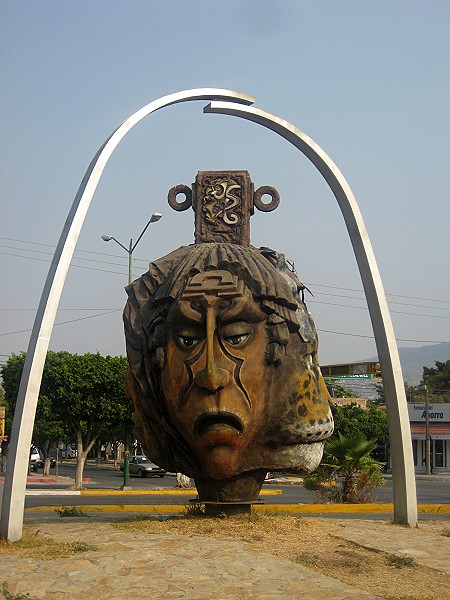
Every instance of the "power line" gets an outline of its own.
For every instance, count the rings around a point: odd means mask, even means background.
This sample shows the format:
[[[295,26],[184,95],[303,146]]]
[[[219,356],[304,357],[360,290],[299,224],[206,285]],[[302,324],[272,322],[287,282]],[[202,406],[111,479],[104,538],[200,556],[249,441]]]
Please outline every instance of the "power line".
[[[446,300],[418,297],[408,295],[392,294],[386,292],[386,296],[431,302],[436,302],[450,305],[450,301]],[[344,291],[349,291],[364,294],[364,291],[360,289],[349,288],[315,283],[307,282],[308,287],[319,287]],[[54,249],[57,246],[38,242],[33,242],[26,240],[21,240],[0,236],[0,240],[3,240],[40,246],[46,247]],[[93,251],[79,249],[75,249],[75,253],[85,253],[104,256],[122,258],[122,255],[118,255]],[[142,259],[133,257],[133,260],[148,264],[148,259]],[[22,249],[27,252],[38,252],[33,250]],[[434,308],[442,310],[440,307],[424,307],[427,308]],[[22,258],[32,258],[30,257],[18,256]],[[80,256],[80,260],[89,260],[87,259],[82,259]],[[411,304],[411,306],[419,306],[417,305]],[[116,262],[110,264],[116,264],[119,266]],[[326,293],[319,292],[324,295]],[[442,309],[446,311],[450,309]]]
[[[356,306],[333,303],[329,303],[311,299],[311,303],[363,310],[367,310],[367,307]],[[442,316],[391,310],[391,313],[433,318],[448,319],[449,317]],[[93,318],[121,310],[123,309],[110,309],[99,314],[63,322],[54,324],[59,325]],[[318,284],[308,283],[309,286],[313,286],[359,293],[365,293],[361,290]],[[81,265],[72,264],[71,266],[78,268],[122,275],[126,275],[125,273]],[[357,334],[324,330],[317,329],[321,332],[347,336],[374,339],[374,336],[368,336]],[[406,298],[431,302],[435,302],[450,303],[446,301],[393,294],[387,294],[388,296]],[[17,242],[31,244],[45,247],[54,248],[52,245],[9,238],[0,236],[0,239]],[[50,262],[50,260],[35,257],[25,256],[0,251],[0,254],[2,254],[44,262]],[[420,343],[448,343],[447,341],[429,340],[410,340],[397,338],[397,341]],[[390,302],[392,304],[441,310],[450,310],[442,307],[429,307],[406,303]],[[114,265],[121,266],[116,263],[112,263],[108,261],[100,261],[91,259],[75,257],[75,259]],[[78,252],[82,252],[107,256],[114,256],[120,258],[120,256],[90,251],[78,250]],[[335,297],[352,298],[348,296],[336,294],[328,294],[320,291],[319,294]],[[2,336],[32,331],[30,329],[0,334]],[[26,252],[33,252],[43,254],[50,254],[47,252],[43,252],[32,250],[22,249]],[[103,310],[101,309],[58,309],[61,310]],[[9,309],[12,310],[35,310],[33,309]],[[353,298],[356,300],[365,300],[362,298]],[[140,260],[149,264],[143,259],[133,259]],[[8,247],[1,244],[0,247]],[[13,249],[22,250],[19,248],[11,248]]]
[[[320,329],[316,329],[317,332],[334,334],[337,335],[342,335],[346,336],[364,338],[375,339],[374,336],[358,334],[346,333]],[[446,340],[418,340],[406,339],[396,338],[396,341],[422,343],[431,343],[435,344],[450,343],[450,341]]]
[[[402,311],[390,310],[390,313],[439,319],[450,319],[450,317],[420,313],[415,313],[407,311]],[[363,310],[368,310],[366,305],[365,307],[341,304],[338,303],[324,302],[316,300],[309,300],[309,303],[314,304],[319,304],[347,308]],[[74,264],[72,262],[71,267],[107,273],[117,274],[125,276],[127,273],[114,271],[107,269],[103,269]],[[33,257],[24,256],[6,252],[0,251],[1,254],[45,262],[50,262],[49,260]],[[95,262],[114,265],[118,263],[112,263],[105,261],[96,261],[89,259],[80,259]],[[422,308],[426,308],[442,310],[448,310],[448,309],[437,307],[424,307]],[[418,305],[403,303],[403,305],[415,307]],[[365,300],[362,298],[353,298],[356,300]],[[328,295],[334,296],[333,294],[323,294]],[[323,286],[327,288],[331,286]],[[338,294],[336,297],[340,297]]]
[[[104,269],[100,269],[86,266],[82,265],[78,265],[71,263],[71,267],[97,271],[97,272],[101,272],[117,274],[124,276],[128,274],[124,272],[118,272],[110,270]],[[0,251],[0,254],[18,257],[43,262],[50,263],[50,260],[34,257],[23,256],[11,253]]]
[[[350,308],[353,309],[368,310],[367,305],[366,307],[356,306],[341,304],[334,303],[324,302],[313,300],[309,300],[308,303],[315,304],[330,305],[330,306]],[[443,316],[437,315],[432,315],[420,313],[415,313],[403,311],[390,310],[390,313],[401,314],[416,316],[427,317],[441,319],[450,319],[450,317]],[[427,308],[432,308],[431,306]]]
[[[0,248],[6,248],[12,250],[16,250],[29,253],[41,254],[53,256],[53,252],[44,251],[13,247],[0,244]],[[97,259],[83,258],[84,257],[74,256],[74,260],[80,260],[90,262],[94,262],[102,264],[107,264],[117,266],[123,266],[123,261],[118,263],[118,262],[105,261]],[[119,255],[102,253],[86,251],[79,251],[75,250],[75,253],[80,252],[88,253],[96,255],[105,256],[115,258],[123,258],[123,256]],[[133,256],[133,261],[145,262],[146,266],[149,264],[149,260],[145,261],[144,259],[135,259]],[[34,257],[11,254],[10,255],[23,258],[28,258],[32,259]],[[0,253],[5,254],[9,254],[1,250]],[[51,258],[49,260],[45,262],[51,262]]]
[[[115,309],[97,314],[61,322],[55,323],[55,326],[62,325],[94,318],[110,314],[121,311],[123,309]],[[319,329],[316,332],[355,337],[373,339],[375,339],[374,336],[341,332]],[[396,341],[420,343],[431,343],[435,344],[446,343],[450,343],[449,341],[435,340],[417,340],[396,338]],[[29,329],[20,330],[6,333],[0,333],[0,337],[22,333],[30,332],[33,329],[29,328]]]
[[[110,311],[112,312],[118,310],[123,310],[119,308],[114,309],[108,308],[59,308],[58,306],[58,312],[63,311],[100,311],[98,310],[105,311]],[[0,311],[36,311],[36,308],[0,308]]]
[[[35,242],[31,242],[23,240],[18,240],[4,237],[0,236],[0,240],[4,240],[35,245],[50,248],[53,250],[52,252],[43,252],[41,253],[53,255],[56,247],[57,246],[53,245]],[[80,253],[90,254],[109,257],[118,258],[123,258],[122,254],[118,255],[108,252],[109,253],[102,252],[79,249],[76,248],[74,251],[75,254]],[[26,248],[18,248],[1,244],[0,247],[8,248],[12,249],[21,250],[27,252],[33,252],[37,253],[40,251]],[[148,259],[142,259],[133,257],[133,261],[143,262],[148,264]]]
[[[121,263],[106,261],[96,259],[92,259],[75,256],[74,259],[77,260],[81,260],[89,262],[94,262],[102,264],[107,264],[117,266],[122,266]],[[24,248],[18,248],[7,246],[0,244],[0,248],[5,248],[27,252],[33,252],[38,254],[42,254],[49,255],[53,256],[53,253],[44,251],[23,249]],[[11,255],[20,257],[25,258],[33,258],[33,257],[11,254]],[[9,254],[5,252],[0,251],[0,253],[5,254]],[[51,260],[46,261],[51,263]]]
[[[431,307],[426,305],[422,305],[407,303],[393,301],[389,301],[389,305],[398,305],[415,307],[420,308],[432,308],[433,310],[450,311],[450,308],[442,307]],[[351,296],[336,294],[327,293],[321,292],[316,292],[321,296],[329,296],[338,298],[342,298],[359,300],[363,300],[366,298],[355,298],[355,296]]]
[[[61,322],[55,323],[54,326],[63,325],[75,322],[81,321],[98,317],[113,313],[118,312],[123,309],[115,309],[109,311],[98,314],[79,318]],[[24,333],[32,331],[32,327],[28,329],[21,330],[10,332],[4,333],[0,333],[0,337],[22,333]]]
[[[432,299],[420,297],[415,297],[408,295],[403,295],[386,293],[387,296],[397,297],[402,298],[406,298],[425,301],[436,302],[450,304],[450,301],[443,300],[439,299]],[[340,290],[345,291],[351,291],[361,293],[365,292],[362,290],[328,285],[312,283],[309,282],[305,284],[309,287],[321,287]]]

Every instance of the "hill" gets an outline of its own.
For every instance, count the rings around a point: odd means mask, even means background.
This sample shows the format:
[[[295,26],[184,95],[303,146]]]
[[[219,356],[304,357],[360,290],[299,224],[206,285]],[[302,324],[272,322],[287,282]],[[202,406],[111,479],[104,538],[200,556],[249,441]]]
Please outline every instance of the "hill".
[[[437,344],[413,348],[407,347],[399,347],[399,354],[404,380],[408,383],[414,385],[418,385],[422,378],[424,366],[434,368],[436,361],[443,362],[450,359],[450,343]],[[376,361],[378,357],[373,357],[365,360]]]

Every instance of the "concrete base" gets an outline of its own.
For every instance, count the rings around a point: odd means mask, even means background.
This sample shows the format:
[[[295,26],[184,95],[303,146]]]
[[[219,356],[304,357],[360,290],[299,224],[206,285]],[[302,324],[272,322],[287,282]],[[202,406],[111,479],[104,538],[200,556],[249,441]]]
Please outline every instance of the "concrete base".
[[[260,500],[256,500],[251,502],[223,502],[203,501],[196,499],[189,501],[195,505],[204,505],[205,509],[205,516],[212,517],[232,516],[233,515],[250,514],[252,509],[252,505],[258,504],[259,505],[264,504],[264,501]]]

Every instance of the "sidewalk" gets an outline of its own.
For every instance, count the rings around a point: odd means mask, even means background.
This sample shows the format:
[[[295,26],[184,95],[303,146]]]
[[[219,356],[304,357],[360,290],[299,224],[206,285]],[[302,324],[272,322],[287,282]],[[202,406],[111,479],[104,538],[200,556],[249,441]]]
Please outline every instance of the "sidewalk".
[[[49,560],[27,559],[3,554],[0,566],[0,581],[7,581],[11,593],[29,593],[32,600],[59,600],[71,598],[78,600],[170,599],[181,598],[190,600],[377,600],[375,596],[288,560],[257,551],[244,541],[180,535],[151,535],[114,529],[111,522],[111,514],[100,522],[89,522],[85,519],[61,519],[57,517],[50,521],[39,523],[38,535],[61,541],[81,541],[98,546],[98,551],[89,551],[72,557]],[[418,535],[419,530],[393,526],[387,522],[358,520],[336,521],[341,527],[339,537],[377,551],[413,556],[420,564],[436,569],[436,577],[449,577],[450,538],[441,534],[442,526],[430,524],[425,535]]]
[[[37,535],[60,541],[80,541],[97,546],[98,550],[81,553],[71,557],[48,560],[33,559],[3,554],[0,561],[0,583],[6,580],[11,594],[30,594],[30,600],[127,600],[131,599],[242,600],[377,600],[376,596],[284,558],[258,551],[244,540],[240,541],[196,536],[149,534],[119,530],[113,527],[113,521],[136,516],[140,512],[162,516],[183,511],[188,498],[196,496],[195,490],[165,489],[174,496],[174,505],[151,505],[152,492],[161,494],[161,490],[149,491],[148,505],[87,505],[83,507],[92,518],[59,518],[53,506],[25,509],[25,524],[38,526]],[[380,521],[354,514],[351,520],[340,517],[335,512],[343,510],[343,505],[272,505],[264,507],[291,514],[328,513],[327,520],[340,525],[339,538],[375,551],[402,556],[412,556],[420,564],[435,570],[438,579],[449,578],[450,537],[442,536],[442,530],[450,527],[450,521],[430,522],[421,521],[419,530],[390,525],[386,518]],[[356,513],[368,509],[392,512],[392,505],[346,505],[346,510]],[[134,495],[136,491],[102,490],[85,490],[82,495]],[[271,482],[285,485],[287,480],[299,483],[298,478],[282,478]],[[450,505],[440,505],[443,511],[450,517]],[[267,494],[278,493],[268,485]],[[398,577],[407,577],[406,573],[399,571]]]

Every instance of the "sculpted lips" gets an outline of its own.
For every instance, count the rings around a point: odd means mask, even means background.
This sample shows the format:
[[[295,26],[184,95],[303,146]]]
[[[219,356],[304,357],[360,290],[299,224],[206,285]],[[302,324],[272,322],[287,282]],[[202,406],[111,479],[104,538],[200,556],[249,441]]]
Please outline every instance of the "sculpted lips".
[[[196,437],[200,437],[205,434],[216,430],[220,431],[225,429],[232,430],[238,435],[242,435],[244,427],[241,419],[232,413],[224,412],[217,412],[213,413],[207,413],[200,416],[196,421],[194,430]]]

